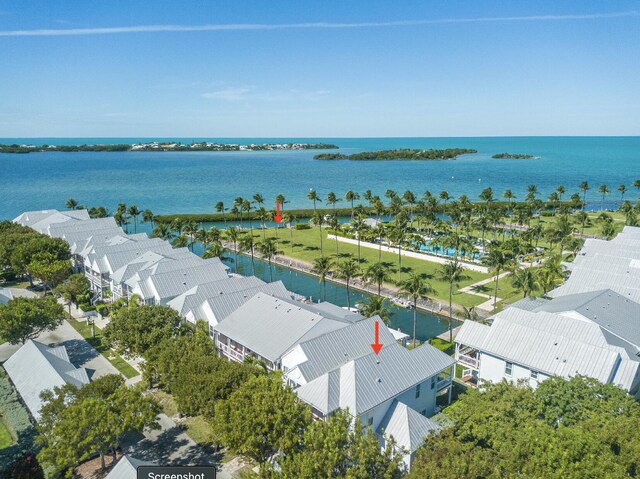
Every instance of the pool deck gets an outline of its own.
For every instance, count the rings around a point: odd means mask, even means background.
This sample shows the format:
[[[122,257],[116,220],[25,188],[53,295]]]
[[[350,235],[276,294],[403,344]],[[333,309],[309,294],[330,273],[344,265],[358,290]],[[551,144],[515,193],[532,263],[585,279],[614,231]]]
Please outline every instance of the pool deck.
[[[451,258],[416,252],[402,249],[400,254],[404,256],[440,264],[445,264],[451,261]],[[397,254],[397,248],[386,245],[381,245],[364,241],[360,241],[360,246],[378,250],[381,246],[382,251]],[[458,260],[459,262],[464,268],[482,273],[488,273],[489,271],[487,267],[481,265],[465,262]],[[354,245],[358,245],[358,240],[339,236],[337,238],[338,241]],[[330,239],[336,239],[335,235],[330,234],[326,236]]]

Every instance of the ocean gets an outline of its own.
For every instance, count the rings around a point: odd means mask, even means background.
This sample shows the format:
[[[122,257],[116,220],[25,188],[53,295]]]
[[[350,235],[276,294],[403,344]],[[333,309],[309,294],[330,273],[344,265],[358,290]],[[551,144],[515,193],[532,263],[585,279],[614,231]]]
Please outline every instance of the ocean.
[[[568,188],[566,198],[578,190],[579,182],[588,181],[592,187],[586,197],[591,206],[600,206],[602,199],[596,190],[600,184],[607,184],[612,191],[602,206],[613,207],[621,200],[617,185],[624,184],[629,188],[626,198],[635,200],[639,192],[630,185],[640,178],[640,137],[485,137],[481,138],[166,138],[185,143],[205,140],[226,143],[277,143],[292,142],[313,143],[324,142],[338,145],[342,153],[401,148],[474,148],[479,153],[448,161],[317,161],[312,158],[319,150],[218,152],[117,152],[0,154],[0,219],[11,219],[26,210],[50,208],[64,209],[65,200],[72,197],[85,206],[105,206],[112,212],[118,203],[135,204],[141,209],[151,209],[155,214],[212,212],[216,202],[222,201],[229,206],[237,196],[248,197],[260,192],[270,205],[281,192],[287,199],[286,209],[312,207],[305,194],[314,188],[323,199],[331,190],[341,198],[349,188],[362,194],[367,189],[382,197],[388,188],[402,193],[408,189],[419,195],[428,190],[435,194],[445,189],[452,196],[467,195],[473,200],[485,187],[492,187],[498,198],[506,188],[512,189],[518,198],[524,198],[528,184],[535,184],[541,196],[545,197],[561,184]],[[145,142],[164,138],[0,138],[2,144],[80,144]],[[492,159],[491,155],[502,152],[530,154],[541,158],[528,160]]]

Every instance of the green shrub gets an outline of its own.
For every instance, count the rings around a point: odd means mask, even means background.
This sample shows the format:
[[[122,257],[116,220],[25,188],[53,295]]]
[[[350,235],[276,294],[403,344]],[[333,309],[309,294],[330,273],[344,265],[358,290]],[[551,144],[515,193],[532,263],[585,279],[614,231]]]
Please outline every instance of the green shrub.
[[[22,404],[5,374],[2,370],[0,373],[0,409],[7,425],[16,440],[16,443],[0,451],[0,471],[4,471],[12,463],[29,453],[35,452],[34,440],[35,432],[31,419],[26,409]]]
[[[295,224],[294,229],[297,230],[307,230],[311,228],[311,226],[307,223],[297,223],[299,224]]]

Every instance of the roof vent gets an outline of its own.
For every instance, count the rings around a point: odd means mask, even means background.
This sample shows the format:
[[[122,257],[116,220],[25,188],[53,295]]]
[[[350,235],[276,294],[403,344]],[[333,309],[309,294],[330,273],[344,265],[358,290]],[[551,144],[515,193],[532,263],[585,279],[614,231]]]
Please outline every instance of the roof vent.
[[[381,378],[377,378],[376,380],[379,384],[380,382],[381,384],[382,380]]]

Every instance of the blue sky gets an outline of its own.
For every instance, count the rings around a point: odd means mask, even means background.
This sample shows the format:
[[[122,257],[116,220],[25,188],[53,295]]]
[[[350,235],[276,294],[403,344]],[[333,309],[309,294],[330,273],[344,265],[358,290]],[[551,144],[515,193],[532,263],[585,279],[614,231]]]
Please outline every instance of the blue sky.
[[[12,2],[0,0],[0,49],[4,61],[0,78],[0,137],[81,136],[171,136],[248,137],[584,135],[640,135],[640,1],[401,1],[193,1],[76,1],[54,0]]]

